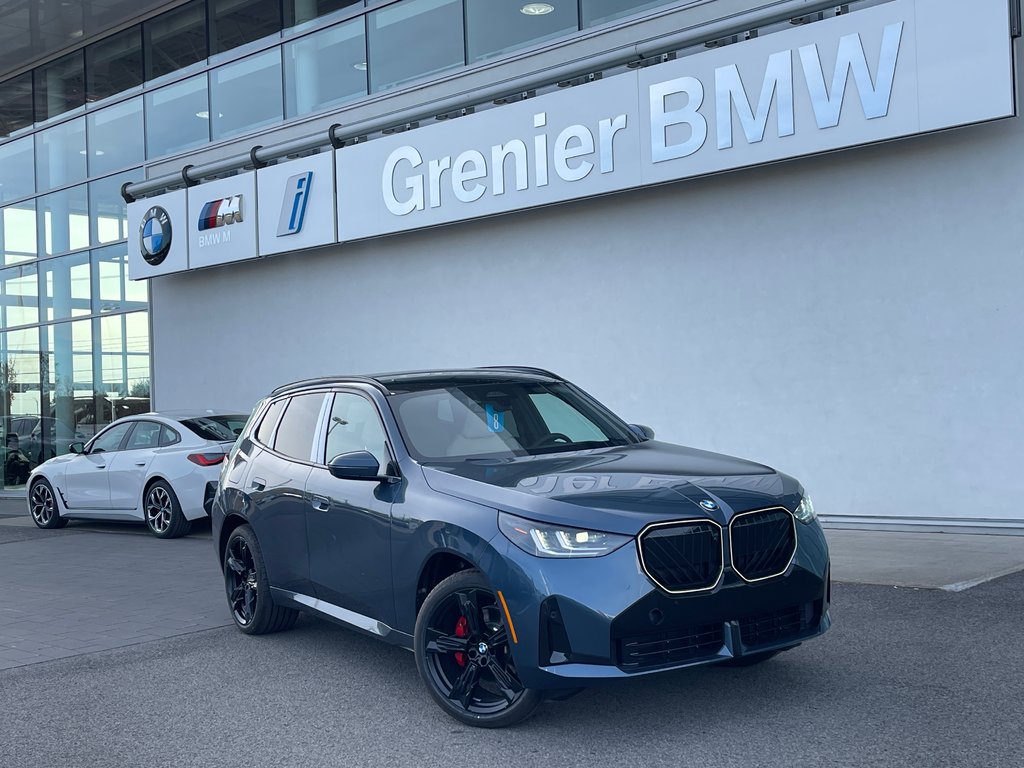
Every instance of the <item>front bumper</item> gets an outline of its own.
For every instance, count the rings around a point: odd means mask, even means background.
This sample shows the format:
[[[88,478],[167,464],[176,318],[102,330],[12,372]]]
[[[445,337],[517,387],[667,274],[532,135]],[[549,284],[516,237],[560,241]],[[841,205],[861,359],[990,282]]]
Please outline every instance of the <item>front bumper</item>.
[[[830,577],[827,545],[820,526],[799,524],[797,552],[785,574],[757,583],[746,583],[731,569],[727,553],[724,574],[714,591],[672,596],[657,587],[642,570],[635,545],[628,545],[609,555],[590,559],[559,560],[537,558],[526,554],[499,535],[490,542],[500,555],[488,570],[493,583],[503,591],[519,639],[513,650],[518,674],[526,687],[545,689],[575,687],[601,680],[623,678],[722,661],[730,658],[790,647],[822,634],[829,628]]]

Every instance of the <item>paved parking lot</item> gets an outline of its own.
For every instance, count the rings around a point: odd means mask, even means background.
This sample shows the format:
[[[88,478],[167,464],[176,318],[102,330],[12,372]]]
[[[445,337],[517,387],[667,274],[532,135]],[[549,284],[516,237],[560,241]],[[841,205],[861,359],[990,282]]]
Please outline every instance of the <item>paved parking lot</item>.
[[[834,628],[826,636],[754,669],[695,669],[588,690],[568,702],[544,705],[536,717],[512,731],[488,732],[467,728],[441,714],[419,683],[411,654],[307,617],[291,632],[260,638],[245,637],[230,627],[207,531],[171,543],[154,540],[137,527],[78,523],[56,533],[25,527],[22,519],[0,519],[0,631],[27,636],[19,650],[41,657],[38,662],[11,659],[0,675],[0,767],[113,766],[439,766],[493,764],[564,766],[988,766],[1017,768],[1024,763],[1020,732],[1024,670],[1021,647],[1024,574],[1017,573],[960,593],[851,584],[835,585]]]

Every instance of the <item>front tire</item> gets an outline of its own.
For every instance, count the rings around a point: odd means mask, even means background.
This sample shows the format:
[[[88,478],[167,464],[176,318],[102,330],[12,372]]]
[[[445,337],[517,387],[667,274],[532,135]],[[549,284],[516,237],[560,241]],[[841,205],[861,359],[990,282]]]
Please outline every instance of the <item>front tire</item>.
[[[232,532],[225,547],[223,562],[224,566],[225,584],[229,606],[236,627],[246,634],[257,635],[290,629],[296,623],[299,611],[274,604],[260,546],[250,525],[241,525]]]
[[[170,485],[162,480],[156,480],[147,489],[143,506],[146,523],[151,533],[156,537],[162,539],[169,539],[178,538],[188,534],[191,529],[191,521],[185,518],[176,495]]]
[[[68,521],[60,516],[54,491],[49,481],[44,478],[40,478],[33,483],[29,495],[29,507],[31,516],[36,526],[43,529],[54,529],[66,527]]]
[[[523,686],[515,669],[504,613],[490,585],[480,570],[470,569],[452,575],[435,587],[425,600],[417,618],[414,641],[418,672],[435,702],[451,717],[470,726],[492,728],[514,725],[531,715],[543,698],[540,692]]]

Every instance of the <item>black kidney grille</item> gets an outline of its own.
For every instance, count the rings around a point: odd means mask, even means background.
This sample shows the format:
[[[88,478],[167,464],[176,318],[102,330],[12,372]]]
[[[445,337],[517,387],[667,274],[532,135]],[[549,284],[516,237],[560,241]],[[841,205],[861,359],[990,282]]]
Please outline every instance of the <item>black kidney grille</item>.
[[[722,569],[722,532],[720,527],[711,522],[696,521],[652,528],[639,539],[642,564],[648,576],[664,589],[671,592],[680,592],[712,588],[718,583]]]
[[[752,581],[778,575],[785,572],[795,552],[796,543],[793,519],[789,512],[782,509],[772,509],[742,515],[735,518],[730,527],[732,566],[745,580]]]
[[[678,664],[713,656],[721,650],[723,643],[723,624],[718,622],[709,624],[699,625],[641,636],[623,638],[618,641],[619,665],[623,670],[629,671]]]

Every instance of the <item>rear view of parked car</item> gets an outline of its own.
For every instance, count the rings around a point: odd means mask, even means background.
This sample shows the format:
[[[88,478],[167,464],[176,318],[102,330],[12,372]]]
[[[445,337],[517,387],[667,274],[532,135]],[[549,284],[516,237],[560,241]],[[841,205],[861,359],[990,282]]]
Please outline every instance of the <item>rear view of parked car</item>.
[[[243,415],[191,412],[151,413],[123,418],[107,426],[86,443],[74,442],[69,446],[71,453],[47,460],[30,473],[27,491],[29,509],[34,523],[41,528],[62,528],[69,519],[142,520],[157,538],[175,538],[188,534],[193,521],[208,515],[221,463],[248,417]]]
[[[820,635],[830,626],[829,554],[811,502],[798,481],[761,464],[656,441],[650,428],[627,424],[577,387],[548,371],[509,368],[324,378],[281,387],[259,405],[224,463],[211,517],[231,614],[240,631],[255,635],[289,628],[304,610],[414,651],[426,690],[446,713],[470,726],[499,727],[521,721],[546,697],[564,698],[585,685],[702,664],[751,665]]]

